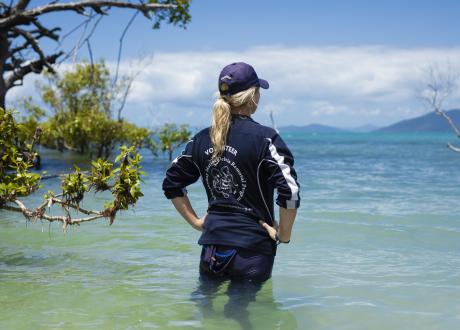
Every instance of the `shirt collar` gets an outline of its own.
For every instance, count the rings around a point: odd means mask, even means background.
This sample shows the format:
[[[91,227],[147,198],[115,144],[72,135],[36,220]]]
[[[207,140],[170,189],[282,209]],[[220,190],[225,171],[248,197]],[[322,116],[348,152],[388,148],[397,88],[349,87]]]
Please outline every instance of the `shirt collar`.
[[[231,114],[233,120],[234,119],[240,119],[254,121],[250,116],[238,114]]]

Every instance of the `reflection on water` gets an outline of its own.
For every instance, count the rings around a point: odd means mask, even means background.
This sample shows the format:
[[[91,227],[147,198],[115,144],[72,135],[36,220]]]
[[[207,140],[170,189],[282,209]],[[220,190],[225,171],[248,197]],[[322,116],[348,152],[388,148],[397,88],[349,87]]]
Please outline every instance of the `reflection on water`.
[[[240,328],[245,330],[260,329],[297,329],[297,324],[295,318],[289,311],[280,309],[281,305],[274,301],[272,283],[271,279],[263,283],[241,280],[228,280],[209,276],[205,274],[200,274],[197,289],[192,293],[191,298],[201,312],[204,324],[208,319],[225,318],[234,320],[239,324]],[[250,313],[250,304],[256,302],[259,307],[263,306],[263,313],[254,320],[255,313]],[[227,300],[222,311],[218,310],[214,305],[214,301],[219,299],[223,295]],[[225,288],[222,294],[222,288]]]

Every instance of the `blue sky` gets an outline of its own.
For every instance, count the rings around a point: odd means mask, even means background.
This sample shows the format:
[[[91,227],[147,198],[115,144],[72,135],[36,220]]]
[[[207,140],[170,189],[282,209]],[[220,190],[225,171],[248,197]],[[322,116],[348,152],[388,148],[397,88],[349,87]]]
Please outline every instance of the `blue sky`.
[[[279,125],[320,123],[345,127],[359,126],[368,123],[381,126],[426,112],[417,97],[423,85],[423,70],[430,64],[437,63],[442,67],[448,60],[456,69],[460,64],[459,24],[460,1],[412,1],[240,1],[194,0],[191,5],[192,21],[186,29],[165,25],[159,30],[151,30],[151,23],[140,14],[128,32],[123,50],[122,72],[127,73],[134,68],[142,68],[142,72],[136,80],[124,115],[136,122],[154,126],[166,121],[186,122],[196,126],[203,126],[209,123],[217,76],[224,65],[234,61],[245,61],[254,65],[260,76],[270,81],[272,88],[263,92],[260,107],[254,118],[262,123],[268,123],[268,113],[272,110]],[[119,38],[132,12],[116,10],[101,21],[92,39],[92,49],[96,58],[104,58],[111,66],[116,60]],[[72,13],[45,16],[47,26],[60,25],[66,32],[80,22],[82,18]],[[28,79],[24,88],[14,90],[13,97],[19,97],[33,91],[33,79]],[[70,49],[83,34],[81,29],[64,41],[62,47]],[[88,58],[87,48],[83,48],[68,63]],[[460,96],[456,92],[448,106],[457,106]],[[42,5],[45,1],[32,1],[31,6]],[[149,60],[139,64],[139,58],[148,56]],[[56,45],[48,44],[47,49],[53,49]]]

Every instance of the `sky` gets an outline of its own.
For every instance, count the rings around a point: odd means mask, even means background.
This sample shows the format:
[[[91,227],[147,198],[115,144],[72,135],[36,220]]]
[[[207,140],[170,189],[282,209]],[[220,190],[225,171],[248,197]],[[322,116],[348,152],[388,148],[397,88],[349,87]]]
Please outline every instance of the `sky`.
[[[253,118],[263,124],[269,124],[269,113],[273,112],[277,125],[305,125],[316,123],[349,128],[368,124],[383,126],[405,119],[421,115],[428,111],[420,99],[426,80],[426,68],[432,64],[440,69],[460,70],[460,21],[458,17],[460,1],[437,0],[373,1],[344,0],[302,1],[246,1],[194,0],[190,8],[192,20],[185,29],[165,24],[158,30],[152,30],[152,23],[141,15],[137,16],[126,35],[122,50],[121,73],[140,72],[135,81],[123,114],[129,120],[145,126],[156,126],[166,122],[187,123],[193,126],[209,126],[220,70],[229,63],[243,61],[253,65],[260,77],[269,81],[270,89],[262,91],[259,107]],[[105,60],[114,71],[118,54],[119,39],[133,12],[125,10],[114,10],[101,20],[91,38],[91,47],[94,58]],[[41,21],[49,27],[61,25],[64,35],[82,21],[82,17],[73,13],[44,15]],[[63,40],[59,47],[54,43],[42,44],[50,52],[58,47],[68,50],[78,43],[85,31],[83,26]],[[13,89],[8,96],[9,102],[33,93],[36,76],[27,78],[23,87]],[[58,67],[61,72],[69,68],[73,63],[90,58],[87,48],[83,47]],[[460,92],[456,90],[445,107],[460,107]],[[42,5],[47,1],[31,1],[30,7]]]

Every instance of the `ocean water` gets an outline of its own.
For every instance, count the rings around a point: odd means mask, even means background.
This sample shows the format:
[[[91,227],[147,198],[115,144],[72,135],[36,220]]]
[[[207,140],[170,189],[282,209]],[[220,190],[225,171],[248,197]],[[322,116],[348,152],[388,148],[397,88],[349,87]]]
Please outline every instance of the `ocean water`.
[[[161,180],[169,162],[144,155],[144,168],[148,174],[143,185],[144,196],[135,208],[120,215],[111,227],[103,220],[70,228],[65,235],[58,224],[39,223],[29,224],[18,214],[0,210],[0,329],[220,329],[460,329],[460,155],[446,149],[446,141],[456,142],[450,134],[388,134],[366,133],[308,134],[281,132],[295,156],[302,201],[290,243],[279,247],[272,276],[258,291],[226,283],[216,287],[203,287],[198,280],[199,235],[180,218],[161,193]],[[81,162],[81,158],[61,155],[44,151],[44,169],[53,172],[67,169],[73,161]],[[189,195],[198,213],[203,214],[206,208],[205,191],[199,182],[189,188]],[[107,197],[89,194],[85,207],[98,208]],[[37,205],[41,199],[40,193],[26,199],[27,205]],[[48,187],[58,190],[58,180],[50,179],[45,182]]]

